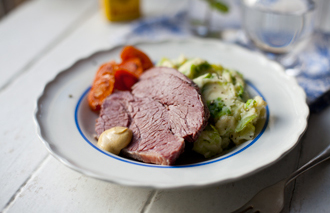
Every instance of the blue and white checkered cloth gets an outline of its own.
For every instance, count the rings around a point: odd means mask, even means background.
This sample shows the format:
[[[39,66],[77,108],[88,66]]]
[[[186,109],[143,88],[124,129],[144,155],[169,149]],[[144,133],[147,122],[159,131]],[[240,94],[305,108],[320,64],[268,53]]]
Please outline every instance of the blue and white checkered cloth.
[[[300,63],[301,70],[299,75],[296,78],[299,84],[305,91],[307,95],[307,103],[309,104],[311,111],[319,111],[330,105],[330,34],[321,32],[315,32],[311,41],[307,47],[298,55],[298,63]],[[171,38],[187,38],[193,36],[189,29],[186,13],[183,11],[176,14],[139,20],[132,23],[129,28],[111,38],[111,42],[114,44],[123,43],[134,43],[140,41],[158,41]],[[226,42],[230,42],[235,43],[249,49],[255,50],[255,48],[244,35],[240,29],[237,34],[230,39],[226,39]]]

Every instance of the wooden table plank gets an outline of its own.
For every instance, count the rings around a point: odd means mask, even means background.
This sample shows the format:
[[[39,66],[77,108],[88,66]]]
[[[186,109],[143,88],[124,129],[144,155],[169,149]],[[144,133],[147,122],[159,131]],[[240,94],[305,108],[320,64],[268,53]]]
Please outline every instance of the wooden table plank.
[[[34,103],[46,83],[51,79],[60,71],[66,68],[79,59],[87,56],[98,50],[107,48],[111,42],[110,38],[113,33],[126,28],[130,23],[111,23],[107,22],[102,14],[98,12],[90,18],[80,27],[71,34],[67,35],[64,40],[42,57],[38,58],[38,62],[19,76],[2,92],[0,92],[0,99],[4,104],[6,100],[11,100],[10,104],[6,103],[0,112],[0,127],[0,145],[3,147],[0,150],[0,157],[1,161],[0,168],[0,185],[5,187],[0,193],[0,210],[12,199],[10,203],[15,204],[17,200],[21,199],[20,195],[25,192],[26,188],[14,195],[20,187],[24,185],[34,171],[47,155],[47,151],[38,139],[35,133],[35,127],[33,123],[32,118],[34,107]],[[151,10],[157,8],[158,14],[169,11],[164,10],[163,5],[153,1],[144,1],[146,14],[151,14],[156,10]],[[49,175],[44,172],[37,175]],[[76,202],[84,202],[82,199]],[[33,204],[38,206],[38,202]],[[66,199],[61,202],[67,202]]]
[[[152,194],[153,190],[133,188],[121,186],[114,184],[87,177],[64,166],[50,155],[39,169],[33,176],[22,190],[17,201],[4,212],[32,212],[37,213],[54,212],[79,213],[102,212],[141,212],[147,200]]]
[[[1,117],[0,122],[1,129],[0,130],[0,157],[1,161],[0,166],[0,183],[1,187],[0,196],[0,210],[7,204],[17,191],[24,183],[38,166],[48,153],[38,139],[35,133],[35,127],[32,118],[33,109],[34,109],[33,96],[26,89],[17,87],[17,89],[12,91],[12,89],[5,93],[0,93],[0,99],[2,103],[8,100],[12,100],[1,106],[0,117]],[[26,85],[26,88],[31,87],[31,85]],[[23,96],[19,94],[24,94]]]
[[[18,84],[16,80],[5,89],[0,92],[1,107],[0,116],[0,144],[2,148],[0,150],[0,157],[1,161],[0,166],[0,185],[3,186],[0,195],[0,209],[4,208],[15,195],[17,191],[25,182],[46,156],[47,152],[35,134],[35,127],[32,117],[34,109],[34,102],[49,77],[54,76],[59,70],[57,62],[46,64],[39,70],[43,73],[47,80],[42,80],[39,75],[30,76],[27,72],[17,77]],[[37,1],[33,4],[28,4],[28,8],[18,13],[11,16],[5,24],[0,26],[0,34],[5,31],[4,35],[9,37],[15,34],[15,26],[21,23],[32,27],[36,17],[31,19],[27,17],[25,21],[22,21],[23,17],[33,13],[37,13],[41,8],[52,6],[56,13],[50,14],[53,19],[45,18],[46,23],[54,24],[54,33],[51,29],[48,33],[53,33],[54,35],[40,36],[41,40],[31,41],[27,42],[26,46],[22,45],[22,47],[36,46],[37,48],[31,48],[31,56],[35,53],[37,49],[46,46],[58,36],[70,26],[64,24],[63,17],[69,22],[74,22],[74,18],[78,18],[84,15],[86,11],[90,12],[88,6],[91,6],[89,1],[81,1],[81,6],[74,8],[72,4],[63,3],[63,6],[69,6],[63,12],[63,16],[58,22],[56,18],[60,13],[61,7],[54,5],[54,3],[46,4],[46,1]],[[1,77],[0,81],[4,83],[6,78],[14,71],[12,66],[21,65],[32,58],[23,52],[23,55],[16,46],[10,46],[11,42],[10,38],[8,44],[2,39],[0,41],[0,59],[7,59],[6,50],[14,54],[19,55],[17,63],[6,62],[0,63]],[[17,37],[19,42],[27,41],[23,36]],[[27,37],[33,40],[31,34]],[[91,8],[96,11],[97,7]],[[81,52],[77,48],[76,52]],[[41,24],[36,26],[43,27]],[[36,31],[40,33],[39,28]],[[73,18],[69,18],[70,14]],[[23,29],[27,27],[23,25]]]
[[[3,103],[7,100],[12,100],[2,106],[0,113],[0,127],[0,144],[2,148],[0,151],[0,157],[1,161],[0,168],[0,185],[5,187],[0,191],[0,209],[2,209],[10,199],[38,166],[48,153],[45,148],[37,137],[34,123],[32,117],[34,110],[36,99],[40,94],[45,84],[51,79],[60,71],[71,65],[74,61],[95,51],[98,47],[106,45],[106,39],[94,39],[98,34],[90,33],[92,34],[85,33],[82,37],[79,30],[66,40],[53,51],[44,57],[33,67],[28,71],[19,76],[6,90],[0,93],[0,99]],[[84,36],[92,36],[91,41],[94,40],[99,42],[85,42],[90,40]],[[97,20],[104,18],[97,14]],[[88,25],[87,31],[92,26]],[[107,29],[111,30],[111,26]]]
[[[1,37],[0,42],[0,68],[1,72],[0,85],[0,90],[10,83],[18,74],[23,72],[28,68],[53,46],[75,27],[79,25],[79,22],[82,22],[90,15],[91,11],[97,11],[98,3],[92,0],[69,0],[71,1],[61,0],[54,1],[50,0],[38,0],[28,2],[12,12],[0,21],[0,33]]]
[[[230,183],[198,189],[163,191],[164,190],[158,191],[154,198],[154,202],[149,206],[148,213],[168,213],[175,212],[190,213],[209,212],[207,213],[231,212],[243,205],[260,190],[286,177],[296,168],[300,151],[300,146],[296,146],[294,150],[278,162],[271,166],[257,173],[250,176]],[[286,192],[287,197],[284,212],[288,212],[291,194],[293,188],[291,185]]]

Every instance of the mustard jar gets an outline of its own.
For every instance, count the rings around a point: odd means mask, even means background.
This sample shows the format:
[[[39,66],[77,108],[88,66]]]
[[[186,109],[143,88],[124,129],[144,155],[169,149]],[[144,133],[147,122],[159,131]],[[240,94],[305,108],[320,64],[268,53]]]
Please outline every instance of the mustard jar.
[[[140,4],[139,0],[101,0],[103,11],[104,11],[106,16],[109,21],[126,21],[135,19],[139,17],[140,17]]]

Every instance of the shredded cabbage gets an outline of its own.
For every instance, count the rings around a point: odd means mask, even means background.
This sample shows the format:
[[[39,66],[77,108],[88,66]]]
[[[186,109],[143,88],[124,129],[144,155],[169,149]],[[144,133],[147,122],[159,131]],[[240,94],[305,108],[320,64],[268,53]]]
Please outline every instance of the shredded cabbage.
[[[197,58],[188,59],[181,55],[179,59],[171,60],[164,58],[158,63],[158,66],[164,66],[178,69],[182,73],[194,81],[201,91],[203,97],[207,104],[210,114],[209,124],[194,143],[193,150],[201,154],[206,158],[219,154],[229,147],[230,144],[237,145],[254,138],[255,132],[255,126],[258,120],[265,115],[265,108],[267,104],[260,96],[249,98],[245,90],[245,82],[242,74],[235,70],[225,68],[221,65],[217,64],[211,64],[203,59]]]

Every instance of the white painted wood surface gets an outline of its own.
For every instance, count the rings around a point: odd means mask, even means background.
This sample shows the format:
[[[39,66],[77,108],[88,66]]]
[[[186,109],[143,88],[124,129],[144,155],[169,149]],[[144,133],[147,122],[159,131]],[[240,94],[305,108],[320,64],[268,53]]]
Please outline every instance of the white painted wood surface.
[[[44,54],[56,44],[89,16],[91,12],[95,12],[98,6],[91,0],[72,0],[68,1],[64,0],[59,0],[55,1],[51,0],[39,0],[31,3],[26,3],[11,13],[0,21],[0,50],[0,61],[1,59],[0,68],[1,72],[0,85],[0,89],[9,84],[17,74],[25,71]]]
[[[96,12],[98,8],[91,4],[91,1],[81,1],[80,6],[74,7],[77,2],[66,2],[42,1],[34,1],[25,5],[0,22],[0,33],[1,37],[0,42],[0,68],[1,72],[0,85],[1,107],[0,118],[0,146],[1,144],[0,155],[1,160],[0,169],[0,184],[2,187],[0,194],[0,209],[4,208],[7,202],[12,199],[15,193],[48,154],[36,136],[32,115],[34,108],[34,101],[38,92],[34,91],[32,88],[40,90],[41,85],[34,83],[39,81],[39,76],[31,76],[29,82],[26,77],[29,65],[32,65],[42,57],[42,53],[46,53],[52,45],[54,45],[64,37],[66,37],[65,32],[73,28],[72,24],[79,18],[84,18],[91,8]],[[52,75],[51,69],[45,66],[43,72],[46,75]],[[22,84],[18,81],[19,77],[24,83]]]
[[[269,185],[287,176],[295,168],[299,154],[300,147],[298,146],[288,155],[272,166],[253,175],[231,183],[199,189],[172,191],[158,191],[149,208],[149,212],[157,213],[186,212],[193,213],[206,212],[229,212],[233,211],[245,203],[255,194],[260,190]],[[292,190],[292,186],[288,188],[286,195],[290,198]],[[288,212],[289,207],[287,202],[284,212]]]
[[[77,60],[90,54],[100,49],[106,48],[110,43],[109,38],[111,34],[126,27],[129,23],[123,24],[109,24],[97,9],[97,3],[94,2],[94,11],[85,21],[75,25],[76,30],[66,34],[63,38],[59,39],[54,46],[46,50],[46,54],[39,57],[37,61],[33,63],[31,67],[21,72],[19,76],[0,92],[0,97],[3,98],[2,105],[0,124],[2,128],[0,130],[0,143],[2,147],[0,154],[1,161],[0,168],[1,174],[0,185],[4,186],[0,193],[0,209],[11,203],[15,198],[17,190],[24,186],[29,178],[42,162],[48,154],[46,150],[38,139],[35,133],[35,127],[32,118],[35,101],[46,83],[56,75],[60,71],[71,65]],[[163,7],[169,4],[168,2],[153,5],[150,0],[144,8],[146,14],[152,15],[160,14]],[[39,10],[39,2],[37,1],[30,4],[37,4],[36,8]],[[6,100],[14,100],[10,104],[6,104]],[[11,120],[16,121],[8,123]],[[12,97],[20,97],[14,99]]]
[[[7,212],[229,212],[243,204],[259,190],[285,177],[292,171],[316,154],[330,142],[330,112],[329,108],[320,114],[310,116],[310,126],[300,144],[281,160],[268,168],[250,176],[234,182],[213,187],[189,190],[158,191],[120,186],[89,178],[67,168],[48,154],[46,150],[36,136],[32,117],[34,106],[34,102],[45,84],[49,80],[59,71],[67,67],[78,59],[108,45],[110,35],[126,27],[128,23],[111,24],[106,21],[98,9],[97,3],[92,0],[74,0],[66,1],[36,0],[28,3],[0,22],[0,87],[5,87],[0,93],[0,147],[0,185],[2,189],[0,193],[0,211]],[[287,197],[284,212],[330,212],[330,189],[330,166],[325,164],[301,177],[286,190]],[[142,5],[147,17],[171,12],[176,0],[161,1],[145,0]],[[51,30],[46,23],[53,23]],[[34,29],[24,32],[25,28]],[[24,51],[16,44],[21,44]],[[13,54],[17,60],[13,61]],[[42,21],[39,17],[45,17]]]
[[[108,183],[87,177],[70,169],[65,167],[53,157],[48,156],[37,171],[33,175],[19,195],[13,205],[8,207],[6,212],[26,212],[27,208],[31,212],[73,212],[71,213],[79,212],[83,213],[96,212],[141,212],[147,199],[153,192],[152,190],[131,188]]]

